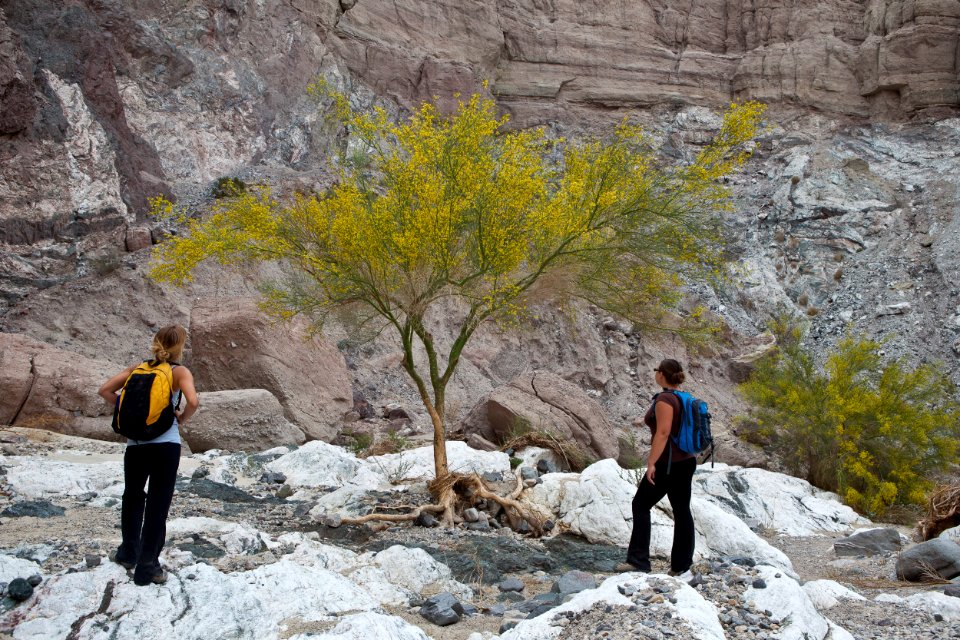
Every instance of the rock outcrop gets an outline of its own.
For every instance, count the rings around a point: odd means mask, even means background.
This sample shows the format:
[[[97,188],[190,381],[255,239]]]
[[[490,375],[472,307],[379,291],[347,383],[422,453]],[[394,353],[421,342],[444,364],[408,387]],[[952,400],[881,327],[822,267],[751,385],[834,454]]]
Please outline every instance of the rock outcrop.
[[[245,389],[232,391],[220,391],[200,393],[200,408],[181,428],[181,434],[193,452],[203,452],[213,448],[228,451],[261,451],[277,446],[302,444],[305,439],[304,433],[284,417],[282,406],[273,394],[263,389]]]
[[[104,440],[122,440],[110,428],[111,409],[97,393],[99,386],[122,369],[116,365],[84,357],[19,334],[0,333],[0,411],[0,424],[43,429],[71,435]]]
[[[303,322],[277,323],[264,316],[253,299],[226,299],[197,305],[191,313],[191,368],[198,382],[198,388],[205,391],[218,391],[257,388],[267,390],[279,399],[289,420],[297,424],[309,438],[330,440],[336,435],[341,418],[353,405],[351,378],[342,356],[335,346],[320,336],[310,336]]]
[[[588,460],[596,460],[619,457],[619,447],[616,435],[599,404],[577,386],[549,372],[536,371],[521,374],[508,385],[496,389],[478,403],[464,420],[463,429],[468,434],[477,434],[489,441],[502,443],[513,437],[532,431],[550,434],[562,442],[574,442]]]

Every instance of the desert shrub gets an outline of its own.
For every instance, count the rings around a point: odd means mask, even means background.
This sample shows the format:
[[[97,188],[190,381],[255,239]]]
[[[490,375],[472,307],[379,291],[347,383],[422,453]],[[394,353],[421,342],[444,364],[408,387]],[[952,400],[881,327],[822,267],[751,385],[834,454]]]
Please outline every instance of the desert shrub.
[[[802,330],[781,320],[774,328],[780,340],[778,351],[759,363],[752,377],[739,388],[753,407],[751,416],[757,424],[773,433],[772,446],[792,473],[804,477],[817,487],[837,492],[851,507],[873,518],[883,516],[893,505],[923,505],[936,476],[958,460],[958,439],[960,435],[960,411],[955,388],[937,364],[922,364],[912,368],[902,360],[885,360],[880,354],[880,342],[849,336],[837,345],[820,369],[801,345]]]
[[[344,433],[354,440],[349,446],[350,451],[356,456],[361,457],[365,455],[372,446],[374,441],[373,436],[369,433],[361,432]]]
[[[217,179],[211,191],[211,195],[215,198],[219,199],[242,195],[247,192],[247,186],[245,182],[239,178],[235,177],[222,177]]]

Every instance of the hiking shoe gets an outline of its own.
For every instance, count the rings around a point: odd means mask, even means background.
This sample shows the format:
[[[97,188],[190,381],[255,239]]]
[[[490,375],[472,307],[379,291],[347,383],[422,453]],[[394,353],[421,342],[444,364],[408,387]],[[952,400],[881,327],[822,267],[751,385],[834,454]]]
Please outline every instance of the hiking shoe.
[[[649,573],[649,569],[644,569],[628,562],[622,562],[615,567],[615,571],[619,573],[630,572],[634,572]]]
[[[117,552],[115,551],[109,554],[109,560],[121,566],[128,571],[134,569],[136,563],[127,561],[119,560],[117,556]]]
[[[668,576],[679,576],[689,571],[690,569],[688,566],[687,568],[679,571],[671,569],[667,573]]]
[[[166,570],[162,569],[145,580],[134,576],[134,583],[139,586],[147,586],[151,584],[165,584],[168,578],[168,574]]]

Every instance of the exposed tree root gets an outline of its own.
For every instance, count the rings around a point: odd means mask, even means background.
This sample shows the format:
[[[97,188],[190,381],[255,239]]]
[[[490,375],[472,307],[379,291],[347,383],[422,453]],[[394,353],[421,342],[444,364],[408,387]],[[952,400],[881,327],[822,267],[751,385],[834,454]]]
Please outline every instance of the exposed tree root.
[[[517,499],[524,488],[519,473],[516,473],[517,487],[507,496],[502,496],[489,489],[480,476],[476,474],[448,474],[431,482],[428,488],[436,503],[414,508],[411,512],[402,514],[372,513],[352,518],[342,518],[342,524],[357,525],[369,522],[406,522],[416,520],[422,513],[439,514],[439,519],[443,527],[453,527],[457,513],[483,499],[498,504],[502,507],[511,527],[515,530],[520,530],[524,521],[529,525],[530,532],[537,537],[543,535],[543,521],[541,517],[525,507]]]
[[[941,485],[930,495],[927,514],[924,520],[917,524],[922,540],[929,540],[938,536],[941,532],[960,524],[960,483],[951,485]]]

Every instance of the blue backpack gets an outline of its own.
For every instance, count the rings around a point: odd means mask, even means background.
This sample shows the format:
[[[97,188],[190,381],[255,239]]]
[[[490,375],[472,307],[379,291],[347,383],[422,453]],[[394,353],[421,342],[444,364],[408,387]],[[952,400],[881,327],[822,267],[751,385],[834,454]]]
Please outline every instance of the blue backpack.
[[[677,435],[671,435],[671,439],[681,451],[694,455],[710,450],[709,457],[713,465],[714,443],[711,430],[711,416],[709,412],[707,403],[684,391],[670,390],[680,401],[681,409],[680,429]],[[668,473],[669,474],[672,461],[672,448],[668,448]]]

